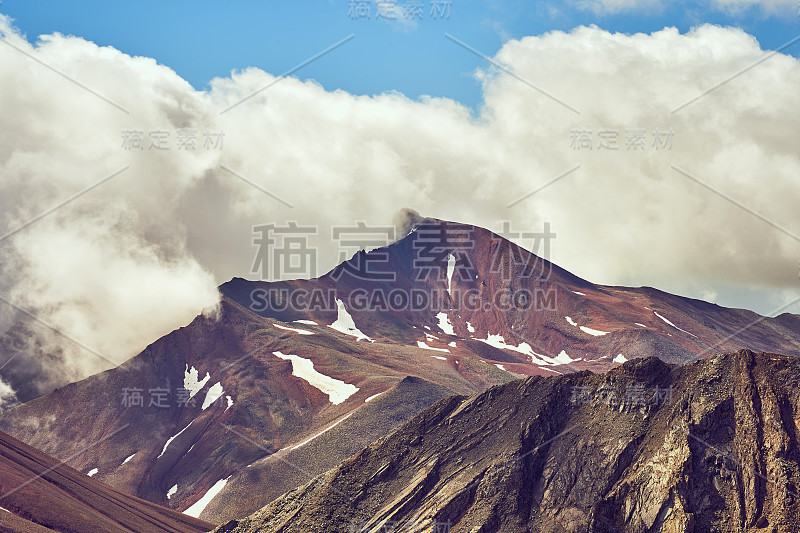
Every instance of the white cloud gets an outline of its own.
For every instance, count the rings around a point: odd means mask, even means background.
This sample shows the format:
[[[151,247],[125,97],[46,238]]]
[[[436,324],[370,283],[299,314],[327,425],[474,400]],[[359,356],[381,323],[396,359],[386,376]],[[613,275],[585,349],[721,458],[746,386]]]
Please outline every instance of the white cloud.
[[[659,10],[663,8],[664,0],[576,0],[575,5],[579,8],[586,11],[590,11],[598,15],[613,14],[636,11],[637,12]]]
[[[685,0],[574,0],[574,4],[580,9],[599,15],[610,15],[622,13],[637,13],[658,12],[671,4],[679,4],[688,9],[696,9],[698,6]],[[732,16],[742,16],[754,10],[765,16],[790,16],[796,14],[798,6],[795,0],[713,0],[705,7],[713,11],[720,11]]]
[[[12,387],[8,384],[0,377],[0,412],[4,411],[3,410],[13,406],[17,403],[16,395]]]
[[[796,0],[713,0],[714,7],[731,15],[738,16],[745,14],[753,8],[760,10],[763,14],[767,15],[788,16],[797,14],[799,6]]]
[[[480,71],[486,101],[478,120],[461,104],[437,97],[412,101],[399,94],[357,96],[288,77],[222,115],[222,109],[278,80],[253,67],[212,82],[209,92],[198,92],[164,65],[73,37],[49,36],[33,46],[13,32],[4,18],[0,26],[8,41],[130,111],[129,115],[7,46],[0,49],[0,208],[11,229],[125,166],[131,168],[0,244],[6,292],[70,335],[117,360],[130,356],[162,334],[186,323],[202,308],[216,303],[215,284],[248,273],[253,262],[252,225],[293,221],[320,226],[318,274],[333,266],[340,250],[329,239],[331,225],[365,222],[387,225],[395,211],[409,205],[426,215],[475,223],[499,230],[501,220],[511,220],[515,229],[538,230],[546,219],[558,235],[552,257],[564,267],[598,282],[656,285],[698,296],[702,291],[719,291],[719,303],[726,304],[721,286],[766,286],[780,292],[797,286],[798,243],[669,167],[673,164],[796,234],[796,184],[800,163],[795,141],[800,104],[798,59],[776,55],[676,113],[670,112],[764,56],[756,40],[741,30],[704,25],[684,35],[671,28],[652,34],[621,35],[586,27],[508,42],[495,57],[528,83],[492,69]],[[574,151],[569,145],[572,128],[619,128],[622,151]],[[173,147],[166,151],[121,149],[122,129],[169,130]],[[200,146],[194,152],[174,149],[176,131],[186,126],[198,129]],[[636,153],[624,150],[624,131],[646,128],[648,149]],[[76,349],[69,366],[84,373],[106,367],[105,363]],[[651,136],[655,127],[674,130],[673,150],[654,150]],[[223,150],[202,149],[204,128],[225,130]],[[513,208],[506,206],[578,164],[580,169]],[[290,208],[220,168],[220,163],[295,207]],[[532,88],[532,84],[582,112],[578,115]]]

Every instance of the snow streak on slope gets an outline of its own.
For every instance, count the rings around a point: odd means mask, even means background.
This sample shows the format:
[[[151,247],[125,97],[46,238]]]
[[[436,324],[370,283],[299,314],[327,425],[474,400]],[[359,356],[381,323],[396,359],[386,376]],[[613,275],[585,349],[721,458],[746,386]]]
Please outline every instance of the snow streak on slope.
[[[279,329],[289,331],[303,335],[314,335],[314,333],[306,330],[298,329],[284,326],[277,324],[273,324],[273,326]]]
[[[352,385],[320,373],[314,369],[313,361],[293,354],[284,354],[278,351],[272,353],[276,356],[284,360],[288,360],[292,362],[292,375],[304,380],[314,387],[318,389],[329,396],[329,401],[335,405],[341,404],[360,389]]]
[[[177,484],[174,484],[167,492],[166,496],[168,500],[171,499],[172,496],[176,494],[178,486]]]
[[[98,473],[98,468],[94,468],[88,472],[86,476],[91,477]]]
[[[439,312],[436,316],[439,322],[438,324],[440,329],[446,334],[451,335],[455,335],[454,329],[449,319],[447,314],[443,312]]]
[[[162,450],[162,451],[157,458],[159,458],[163,456],[167,449],[170,443],[187,429],[192,423],[191,421],[188,425],[176,434],[169,438],[166,442]]]
[[[596,336],[603,336],[608,334],[609,332],[602,331],[594,329],[584,326],[579,326],[580,329],[584,332],[591,335]]]
[[[306,440],[290,448],[290,450],[294,450],[303,446],[332,429],[338,425],[343,422],[353,414],[353,412],[351,412],[330,426],[318,433]]]
[[[130,461],[136,454],[135,452],[134,454],[133,454],[129,456],[123,461],[122,465],[123,465]]]
[[[696,338],[697,338],[697,336],[687,331],[680,328],[673,323],[669,320],[655,311],[654,310],[654,314],[663,321],[674,328],[678,330],[688,334]]]
[[[621,353],[620,352],[613,360],[613,362],[618,363],[624,363],[628,361],[628,359]]]
[[[387,391],[385,391],[373,395],[365,399],[364,402],[367,403],[372,400],[376,398],[385,392]]]
[[[452,290],[451,292],[452,284],[452,280],[455,268],[456,262],[455,257],[450,253],[448,257],[447,274],[447,289],[448,293],[452,298]]]
[[[223,387],[220,382],[218,382],[211,387],[210,387],[207,393],[204,401],[202,405],[202,410],[205,410],[215,402],[222,396],[224,392]]]
[[[352,317],[346,309],[344,304],[341,300],[337,299],[338,316],[336,321],[332,324],[329,327],[347,335],[354,336],[358,341],[365,339],[371,342],[375,342],[357,328]]]
[[[302,319],[300,320],[296,320],[293,322],[307,325],[314,325],[314,326],[318,325],[317,322],[309,320]]]
[[[565,318],[570,325],[574,326],[578,326],[578,325],[571,317],[567,316]]]
[[[213,499],[225,486],[230,478],[230,477],[218,481],[205,493],[203,497],[190,507],[182,512],[186,515],[198,518],[199,516]]]

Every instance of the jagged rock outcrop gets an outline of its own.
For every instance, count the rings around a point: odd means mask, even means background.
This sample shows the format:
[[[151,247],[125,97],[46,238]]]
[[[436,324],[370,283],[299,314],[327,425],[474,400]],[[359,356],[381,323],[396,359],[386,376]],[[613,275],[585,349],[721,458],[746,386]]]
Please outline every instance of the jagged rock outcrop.
[[[330,471],[278,499],[250,517],[229,523],[215,530],[236,533],[386,531],[476,533],[502,532],[679,533],[724,532],[800,532],[800,450],[798,442],[800,359],[743,351],[675,367],[654,358],[635,360],[602,375],[582,373],[553,377],[535,377],[494,387],[474,397],[448,397]]]

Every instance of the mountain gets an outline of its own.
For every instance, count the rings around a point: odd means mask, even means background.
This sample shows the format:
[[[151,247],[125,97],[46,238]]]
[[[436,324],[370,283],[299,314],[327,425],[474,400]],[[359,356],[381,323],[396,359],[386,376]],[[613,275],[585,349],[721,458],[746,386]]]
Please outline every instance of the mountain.
[[[492,388],[478,395],[445,399],[332,470],[276,500],[248,518],[228,523],[214,531],[230,533],[285,533],[319,531],[497,532],[678,533],[723,532],[787,532],[800,530],[800,448],[797,437],[800,426],[800,402],[795,391],[800,383],[800,359],[752,352],[746,350],[680,366],[669,365],[656,358],[637,359],[602,375],[584,372],[546,378],[533,377]]]
[[[0,432],[0,533],[45,533],[56,532],[93,533],[196,533],[208,531],[213,525],[120,492],[44,454],[5,434]]]
[[[86,473],[97,468],[96,479],[141,498],[218,523],[252,513],[275,498],[326,471],[437,402],[453,395],[471,395],[525,376],[557,376],[583,371],[604,372],[627,360],[654,355],[672,364],[742,348],[800,356],[800,316],[785,314],[773,319],[645,288],[610,287],[592,284],[482,228],[425,218],[404,238],[387,247],[359,253],[318,279],[258,283],[235,278],[219,287],[223,298],[217,316],[198,316],[192,323],[161,338],[121,366],[64,387],[0,414],[0,429]]]

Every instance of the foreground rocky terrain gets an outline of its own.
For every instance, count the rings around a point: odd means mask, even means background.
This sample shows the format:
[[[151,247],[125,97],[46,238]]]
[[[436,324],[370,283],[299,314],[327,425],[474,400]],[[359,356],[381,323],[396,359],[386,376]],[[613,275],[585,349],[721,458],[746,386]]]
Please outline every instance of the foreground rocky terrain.
[[[192,323],[161,338],[121,366],[58,389],[0,414],[0,429],[70,465],[119,490],[217,524],[250,514],[285,492],[308,482],[442,399],[456,394],[467,396],[525,376],[557,376],[588,370],[599,374],[635,358],[654,356],[675,365],[741,348],[800,356],[800,317],[787,313],[772,319],[646,288],[608,287],[586,281],[485,229],[426,218],[398,241],[386,247],[359,253],[320,278],[270,283],[235,279],[220,286],[222,298],[218,314],[197,317]],[[9,383],[25,382],[11,356],[2,376]]]
[[[0,533],[46,533],[59,532],[82,533],[197,533],[208,531],[213,525],[122,493],[44,454],[5,434],[0,432]]]
[[[479,395],[447,398],[338,466],[275,501],[248,518],[230,522],[215,530],[220,533],[389,531],[475,533],[504,532],[690,533],[711,532],[791,532],[800,530],[800,450],[798,443],[800,404],[797,393],[800,377],[800,359],[744,350],[676,367],[654,358],[636,359],[603,375],[584,372],[558,377],[532,377],[492,388]]]

